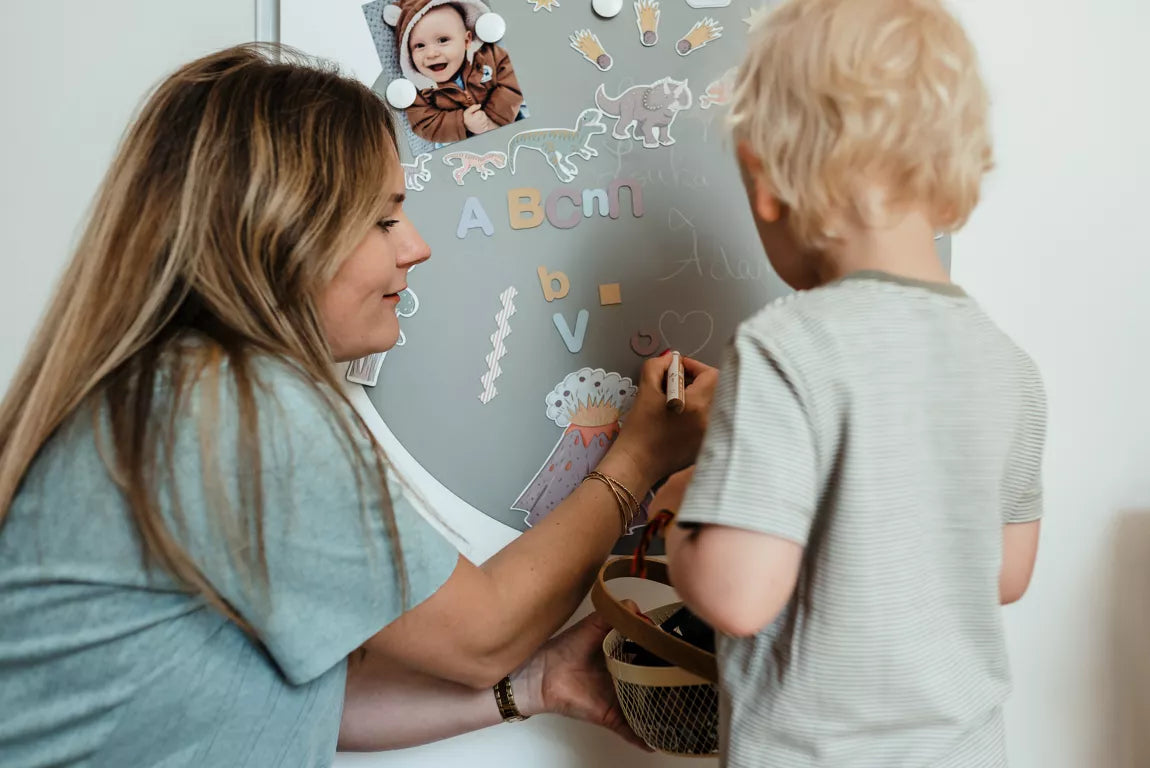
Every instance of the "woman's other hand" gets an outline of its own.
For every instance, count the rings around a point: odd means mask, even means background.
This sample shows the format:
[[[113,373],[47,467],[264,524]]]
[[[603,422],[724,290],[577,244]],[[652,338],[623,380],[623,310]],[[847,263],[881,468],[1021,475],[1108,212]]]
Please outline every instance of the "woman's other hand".
[[[339,740],[341,751],[376,751],[412,747],[492,725],[499,721],[498,709],[490,687],[475,689],[415,670],[386,655],[362,649],[349,657],[345,698]],[[601,645],[611,628],[595,613],[543,644],[511,678],[517,708],[525,716],[548,713],[561,715],[610,729],[629,742],[650,752],[628,725],[618,705],[612,680],[607,670]],[[638,614],[638,607],[631,601],[624,601],[624,606]]]
[[[551,713],[594,724],[613,731],[629,742],[647,751],[651,751],[634,733],[626,721],[619,706],[612,679],[607,669],[602,648],[604,639],[612,628],[597,613],[593,613],[543,645],[516,677],[514,685],[517,698],[521,689],[526,695],[519,710],[524,714]],[[627,608],[638,613],[638,607],[632,601],[623,601]]]
[[[706,428],[712,398],[718,379],[718,370],[693,359],[682,357],[685,372],[690,383],[686,388],[684,412],[677,414],[667,409],[664,383],[671,355],[646,360],[641,373],[638,393],[632,409],[627,413],[621,433],[609,453],[624,453],[642,470],[651,484],[694,463]]]

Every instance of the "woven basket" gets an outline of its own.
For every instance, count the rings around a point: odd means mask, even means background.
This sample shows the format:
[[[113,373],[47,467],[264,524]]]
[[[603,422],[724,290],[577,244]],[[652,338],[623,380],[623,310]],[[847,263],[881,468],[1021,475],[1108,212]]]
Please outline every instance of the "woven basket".
[[[595,608],[613,628],[603,645],[608,670],[613,679],[622,711],[633,731],[650,747],[660,752],[681,756],[711,757],[718,753],[718,712],[717,669],[714,655],[696,647],[644,620],[621,604],[606,588],[606,581],[632,576],[630,558],[619,558],[606,562],[590,594]],[[635,665],[623,660],[622,647],[628,639],[675,666],[659,667]],[[646,578],[666,585],[670,583],[665,563],[653,560],[646,563]],[[647,612],[647,616],[657,624],[669,618],[682,604],[675,603]]]

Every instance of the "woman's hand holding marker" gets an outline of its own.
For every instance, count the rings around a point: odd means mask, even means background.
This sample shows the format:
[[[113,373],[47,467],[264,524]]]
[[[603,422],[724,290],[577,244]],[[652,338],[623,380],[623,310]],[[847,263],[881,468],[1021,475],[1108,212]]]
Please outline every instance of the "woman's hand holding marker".
[[[665,385],[667,408],[675,413],[682,413],[685,407],[685,375],[682,357],[678,351],[672,351],[670,364],[667,369]]]
[[[669,414],[663,390],[671,360],[670,353],[646,360],[641,371],[639,392],[631,409],[627,414],[622,431],[613,448],[641,457],[640,466],[657,467],[661,474],[651,479],[653,483],[694,463],[706,428],[711,401],[718,379],[718,370],[687,357],[682,357],[686,385],[683,389],[684,408],[681,413]],[[641,429],[630,429],[637,425],[646,425]]]

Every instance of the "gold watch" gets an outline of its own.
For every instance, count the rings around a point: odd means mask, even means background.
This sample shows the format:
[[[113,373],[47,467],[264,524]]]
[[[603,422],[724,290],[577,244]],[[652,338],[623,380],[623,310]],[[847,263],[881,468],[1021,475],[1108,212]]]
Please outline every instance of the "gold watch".
[[[493,687],[495,697],[499,712],[504,722],[518,722],[530,718],[521,714],[516,705],[510,676],[506,676]]]

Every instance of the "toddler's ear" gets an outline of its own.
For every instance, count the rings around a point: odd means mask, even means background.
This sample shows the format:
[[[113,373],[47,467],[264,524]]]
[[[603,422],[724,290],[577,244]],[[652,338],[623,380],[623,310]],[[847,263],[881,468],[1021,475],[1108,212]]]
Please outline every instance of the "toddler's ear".
[[[773,223],[779,221],[782,215],[782,206],[766,176],[762,161],[746,140],[740,140],[736,147],[736,153],[753,210],[764,222]]]

